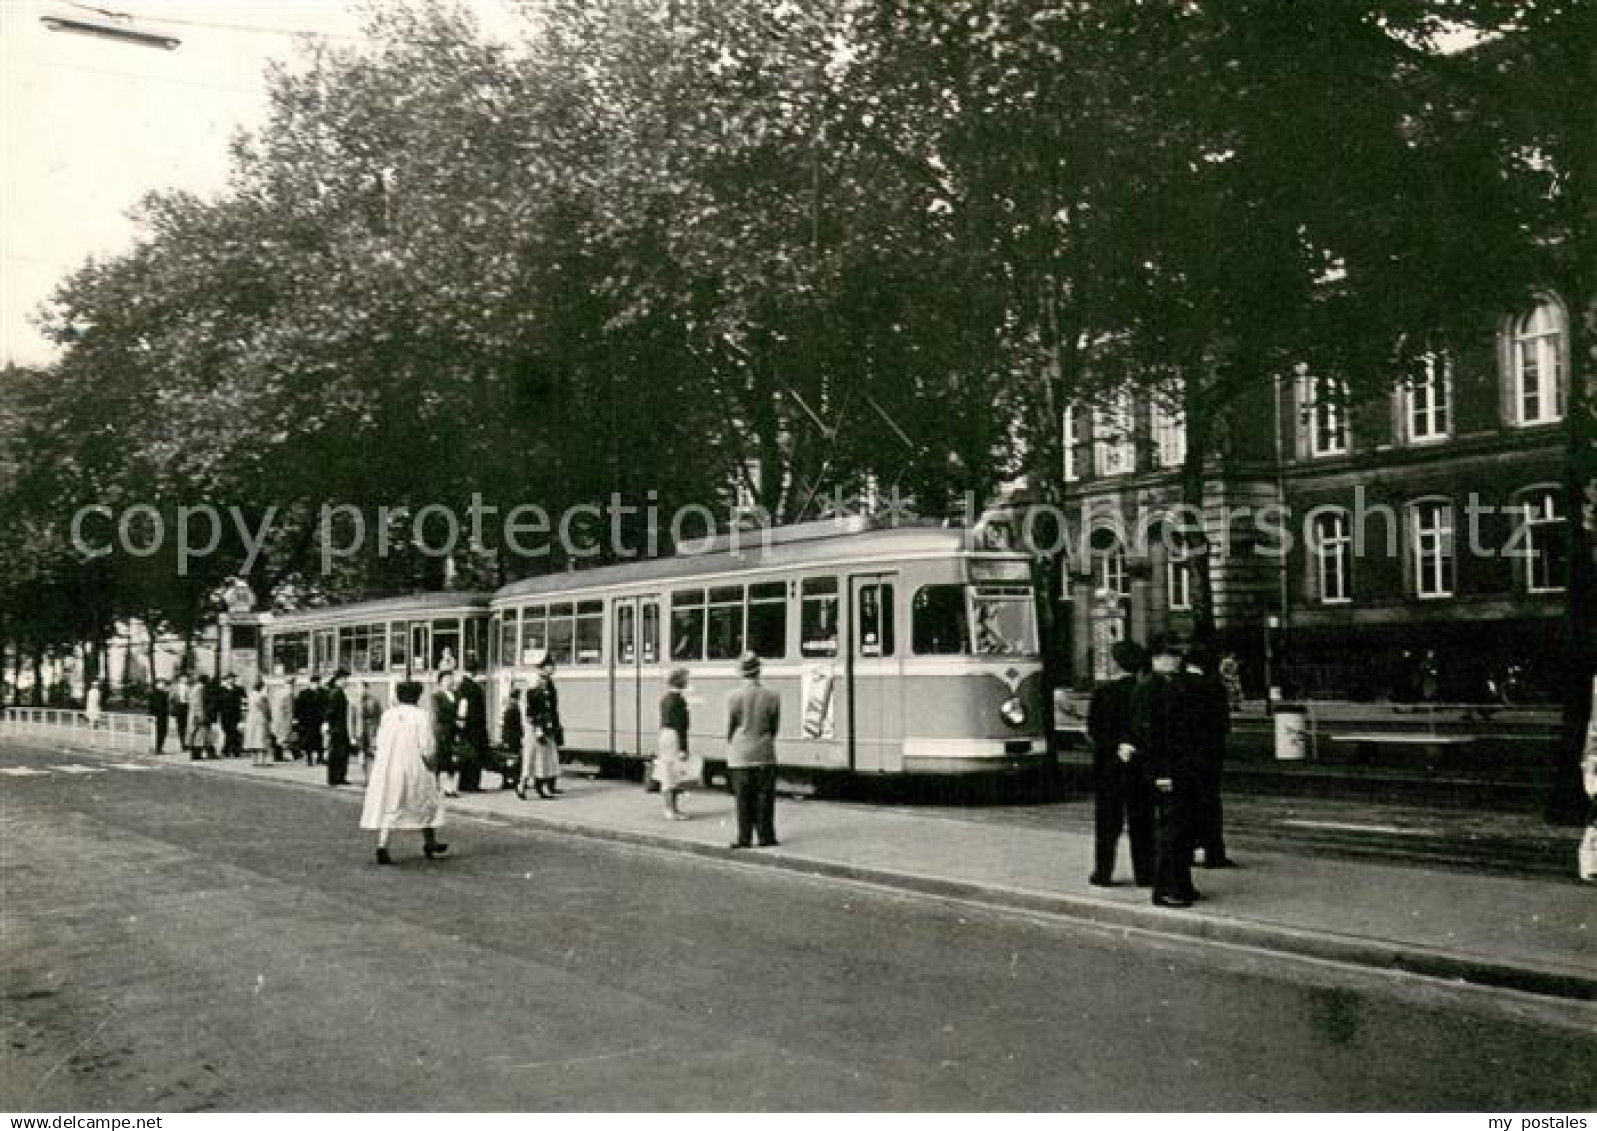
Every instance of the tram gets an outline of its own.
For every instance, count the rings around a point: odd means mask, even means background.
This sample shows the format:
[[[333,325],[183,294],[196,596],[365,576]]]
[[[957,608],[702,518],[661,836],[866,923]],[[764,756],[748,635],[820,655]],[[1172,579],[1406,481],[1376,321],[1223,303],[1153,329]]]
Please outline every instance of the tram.
[[[781,697],[782,724],[775,748],[783,770],[855,774],[970,774],[1035,767],[1046,755],[1044,696],[1030,563],[1019,553],[974,551],[964,530],[945,528],[845,529],[826,521],[745,535],[753,544],[521,581],[497,591],[490,602],[489,653],[496,702],[532,677],[533,658],[545,651],[554,659],[567,747],[625,760],[649,757],[658,729],[657,703],[671,669],[690,672],[691,750],[706,760],[707,776],[720,770],[727,745],[727,700],[738,685],[738,659],[746,650],[762,657],[762,682]]]
[[[1038,767],[1045,757],[1047,713],[1029,559],[1019,553],[976,549],[963,529],[923,527],[883,529],[827,521],[745,534],[738,545],[725,538],[706,553],[640,561],[518,581],[493,593],[432,593],[279,615],[263,630],[263,668],[270,682],[346,668],[386,705],[396,683],[477,661],[486,681],[493,731],[512,687],[530,684],[536,656],[553,658],[568,754],[620,763],[652,757],[665,678],[677,667],[690,672],[691,749],[705,760],[707,777],[721,772],[727,745],[727,699],[739,684],[738,660],[747,651],[763,659],[762,682],[781,697],[783,722],[775,746],[783,772],[814,775],[979,774]]]
[[[261,669],[269,685],[293,678],[302,683],[314,674],[325,678],[342,666],[363,683],[384,706],[394,702],[393,687],[405,679],[429,680],[441,670],[457,669],[466,659],[484,657],[491,594],[478,592],[436,592],[274,615],[263,630]]]

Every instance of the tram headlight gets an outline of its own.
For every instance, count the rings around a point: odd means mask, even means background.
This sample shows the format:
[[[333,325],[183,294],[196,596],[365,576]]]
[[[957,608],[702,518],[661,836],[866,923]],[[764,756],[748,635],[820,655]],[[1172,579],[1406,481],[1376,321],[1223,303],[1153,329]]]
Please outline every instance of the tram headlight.
[[[1020,699],[1015,696],[1011,696],[999,707],[999,712],[1004,721],[1012,727],[1018,728],[1024,726],[1027,720],[1027,712]]]

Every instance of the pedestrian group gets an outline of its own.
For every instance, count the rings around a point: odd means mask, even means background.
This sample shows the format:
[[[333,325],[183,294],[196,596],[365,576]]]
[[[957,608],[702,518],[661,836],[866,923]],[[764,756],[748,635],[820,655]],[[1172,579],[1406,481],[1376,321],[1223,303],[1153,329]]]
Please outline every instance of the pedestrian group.
[[[1200,852],[1204,868],[1235,867],[1224,846],[1221,778],[1233,692],[1205,649],[1186,648],[1177,636],[1166,634],[1155,639],[1148,650],[1131,641],[1116,642],[1110,655],[1122,675],[1096,690],[1089,706],[1088,733],[1094,749],[1095,828],[1092,886],[1111,887],[1121,832],[1128,832],[1134,884],[1151,889],[1152,902],[1160,907],[1186,908],[1202,897],[1192,881],[1192,867]]]

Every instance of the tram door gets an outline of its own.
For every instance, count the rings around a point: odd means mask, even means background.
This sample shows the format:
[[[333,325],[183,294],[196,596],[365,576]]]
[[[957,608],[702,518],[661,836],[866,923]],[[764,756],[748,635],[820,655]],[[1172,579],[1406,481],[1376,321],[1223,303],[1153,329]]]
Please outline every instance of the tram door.
[[[902,770],[902,704],[901,645],[898,639],[895,574],[854,575],[849,579],[848,721],[853,769],[862,772],[886,772]]]
[[[663,680],[660,668],[660,602],[657,596],[618,598],[614,603],[614,643],[611,676],[612,728],[616,753],[643,757],[651,752],[658,725],[655,705],[663,690]]]

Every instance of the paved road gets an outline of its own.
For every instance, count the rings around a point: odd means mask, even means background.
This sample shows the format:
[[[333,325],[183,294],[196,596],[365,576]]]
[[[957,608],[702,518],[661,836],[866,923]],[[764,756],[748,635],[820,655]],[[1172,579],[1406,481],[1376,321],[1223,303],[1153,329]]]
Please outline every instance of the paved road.
[[[105,759],[11,746],[0,753],[0,775],[0,989],[4,995],[0,1107],[8,1110],[541,1109],[1241,1109],[1548,1110],[1586,1107],[1597,1042],[1591,1008],[970,908],[855,886],[500,825],[457,822],[450,859],[429,864],[409,842],[397,868],[378,869],[356,822],[355,796],[194,772],[177,765],[121,770]]]

